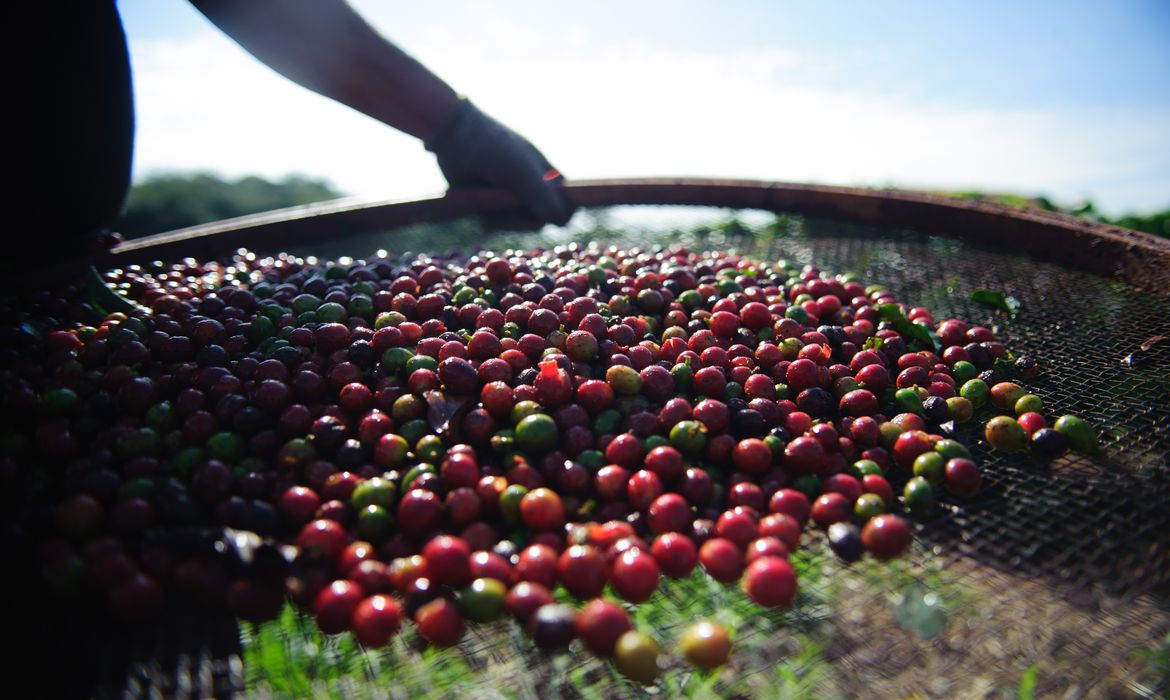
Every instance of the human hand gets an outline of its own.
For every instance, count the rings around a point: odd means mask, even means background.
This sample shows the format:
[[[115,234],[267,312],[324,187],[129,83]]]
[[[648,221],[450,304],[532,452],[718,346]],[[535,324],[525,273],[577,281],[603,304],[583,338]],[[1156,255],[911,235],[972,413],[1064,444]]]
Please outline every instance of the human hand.
[[[528,140],[482,112],[466,99],[461,99],[437,133],[425,142],[426,149],[436,154],[440,168],[451,187],[472,186],[498,186],[512,191],[532,214],[542,221],[562,225],[568,221],[574,209],[561,190],[562,176]]]

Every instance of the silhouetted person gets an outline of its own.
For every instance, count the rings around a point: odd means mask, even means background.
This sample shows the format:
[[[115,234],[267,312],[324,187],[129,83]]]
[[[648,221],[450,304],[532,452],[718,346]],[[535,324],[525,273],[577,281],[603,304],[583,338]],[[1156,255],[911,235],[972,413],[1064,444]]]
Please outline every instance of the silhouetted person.
[[[16,147],[17,192],[11,204],[5,267],[42,267],[92,250],[97,244],[90,239],[113,224],[121,212],[130,182],[134,126],[132,82],[124,32],[113,0],[88,0],[72,3],[20,3],[27,19],[9,24],[17,33],[28,29],[11,103],[19,114]],[[493,185],[513,191],[532,215],[544,222],[565,223],[573,210],[560,191],[561,177],[531,143],[476,108],[430,71],[380,35],[343,0],[191,0],[203,14],[257,58],[295,82],[420,139],[435,156],[450,186]]]

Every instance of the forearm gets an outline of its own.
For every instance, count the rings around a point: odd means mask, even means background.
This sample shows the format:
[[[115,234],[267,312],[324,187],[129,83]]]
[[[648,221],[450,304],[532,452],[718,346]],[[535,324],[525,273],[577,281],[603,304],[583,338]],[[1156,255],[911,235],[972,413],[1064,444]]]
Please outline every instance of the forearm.
[[[421,139],[429,138],[458,100],[449,86],[419,63],[382,37],[343,0],[190,0],[196,7],[223,31],[260,60],[294,82],[345,104],[367,115]]]

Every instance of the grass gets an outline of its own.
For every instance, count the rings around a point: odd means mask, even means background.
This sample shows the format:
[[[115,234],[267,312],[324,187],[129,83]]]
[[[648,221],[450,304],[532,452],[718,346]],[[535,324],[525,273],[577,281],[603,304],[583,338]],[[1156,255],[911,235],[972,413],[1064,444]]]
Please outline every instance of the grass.
[[[458,648],[440,649],[426,646],[409,624],[386,649],[366,651],[346,635],[323,637],[310,619],[290,606],[274,621],[244,631],[244,662],[248,690],[259,695],[277,697],[419,697],[546,698],[552,696],[589,698],[630,697],[823,697],[835,684],[835,671],[823,655],[824,641],[818,637],[820,624],[829,614],[828,588],[822,573],[825,555],[802,550],[792,557],[803,587],[794,606],[788,612],[759,609],[736,588],[721,585],[698,571],[685,580],[665,580],[650,601],[629,609],[634,626],[656,638],[662,648],[664,671],[657,685],[645,689],[624,679],[611,663],[602,662],[576,646],[569,651],[553,654],[537,651],[512,621],[472,626]],[[673,652],[673,643],[688,625],[703,618],[717,621],[732,632],[734,648],[731,664],[710,674],[695,671]]]
[[[1017,696],[1018,700],[1033,700],[1035,696],[1035,690],[1037,679],[1037,665],[1032,665],[1027,670],[1022,677],[1017,692]]]
[[[698,570],[684,580],[663,579],[660,589],[646,603],[628,607],[635,627],[656,639],[662,651],[659,682],[644,688],[623,678],[613,664],[596,658],[576,643],[568,652],[550,653],[537,651],[515,623],[507,621],[471,626],[458,647],[444,650],[427,646],[409,624],[385,649],[364,650],[347,635],[324,637],[310,618],[288,606],[277,620],[244,630],[244,656],[247,690],[258,696],[280,698],[544,698],[557,697],[582,698],[837,698],[853,696],[855,681],[832,659],[833,615],[839,604],[863,590],[883,609],[895,611],[910,597],[930,595],[939,601],[945,622],[963,613],[971,599],[954,577],[929,565],[900,561],[882,563],[866,560],[845,568],[818,542],[792,554],[801,588],[794,606],[784,612],[757,607],[736,587],[719,584]],[[673,648],[686,627],[705,618],[723,624],[733,636],[733,655],[727,666],[712,672],[697,672]],[[573,603],[561,589],[557,597]],[[930,636],[911,626],[924,639]]]

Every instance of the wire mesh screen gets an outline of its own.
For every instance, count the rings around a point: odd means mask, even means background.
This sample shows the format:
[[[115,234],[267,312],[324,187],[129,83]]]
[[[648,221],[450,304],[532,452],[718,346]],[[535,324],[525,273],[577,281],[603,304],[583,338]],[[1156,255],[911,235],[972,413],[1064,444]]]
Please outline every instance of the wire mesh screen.
[[[813,695],[894,697],[921,693],[933,697],[994,695],[1036,665],[1037,690],[1058,696],[1146,696],[1165,691],[1165,665],[1142,672],[1143,649],[1165,648],[1170,625],[1166,594],[1170,576],[1170,345],[1146,341],[1170,333],[1170,300],[1106,278],[940,235],[753,212],[647,207],[601,210],[565,233],[484,235],[481,245],[492,248],[595,242],[623,246],[685,245],[699,250],[732,249],[768,260],[783,258],[835,273],[854,272],[866,283],[882,283],[908,304],[929,307],[938,319],[954,317],[993,327],[1012,353],[1035,360],[1041,372],[1025,386],[1043,399],[1048,415],[1079,414],[1099,431],[1103,449],[1093,457],[1070,453],[1051,462],[992,451],[982,438],[980,419],[956,426],[956,437],[972,448],[984,471],[984,488],[974,499],[943,498],[944,508],[918,532],[921,546],[910,566],[895,576],[880,568],[827,566],[833,575],[812,580],[832,602],[812,614],[835,670],[812,687]],[[437,247],[453,246],[478,224],[464,220],[438,233],[428,225],[387,237],[344,243],[357,255],[419,248],[426,240]],[[1015,317],[971,301],[972,290],[998,290],[1021,302]],[[931,589],[949,590],[938,610],[931,612]],[[946,620],[935,634],[929,623],[935,613]],[[749,683],[745,692],[772,694]]]
[[[978,420],[957,426],[958,438],[976,448],[989,485],[976,500],[950,503],[949,514],[930,523],[922,534],[942,552],[969,556],[1001,568],[1119,594],[1143,593],[1170,581],[1170,355],[1170,349],[1156,345],[1146,354],[1139,350],[1144,341],[1170,331],[1170,309],[1165,298],[1135,292],[1123,284],[1015,256],[1008,251],[982,250],[952,239],[822,222],[805,222],[805,234],[774,240],[768,253],[816,263],[829,270],[855,270],[894,289],[902,299],[931,308],[940,317],[955,317],[992,325],[1014,354],[1031,358],[1041,366],[1040,375],[1026,382],[1029,389],[1041,397],[1051,414],[1080,413],[1102,432],[1103,451],[1095,457],[1070,454],[1046,465],[1026,455],[1012,456],[990,451],[980,437]],[[1020,300],[1020,311],[1014,319],[970,301],[970,292],[977,288],[997,289]],[[1126,362],[1135,352],[1143,359]]]
[[[327,242],[294,253],[328,258],[454,249],[527,247],[574,243],[631,246],[684,245],[698,249],[732,249],[770,260],[782,258],[886,285],[908,304],[929,307],[938,319],[955,317],[994,328],[1013,354],[1034,359],[1041,372],[1025,386],[1043,399],[1049,417],[1075,412],[1100,431],[1102,450],[1092,457],[1069,455],[1049,463],[990,451],[982,439],[979,419],[956,427],[956,437],[971,448],[983,468],[984,489],[972,499],[941,497],[940,513],[921,527],[912,555],[899,562],[843,564],[829,553],[819,534],[808,533],[796,560],[803,589],[793,611],[763,613],[737,594],[700,576],[659,591],[653,619],[634,619],[668,640],[699,617],[715,617],[738,630],[730,669],[711,679],[687,674],[677,655],[667,657],[674,679],[645,692],[587,653],[548,655],[534,650],[512,623],[473,628],[455,651],[436,653],[406,635],[379,652],[362,652],[343,639],[284,639],[271,627],[243,629],[243,671],[233,649],[198,662],[185,674],[198,680],[206,664],[217,664],[214,679],[183,685],[151,658],[176,656],[156,643],[134,643],[129,681],[106,683],[134,694],[223,694],[234,689],[265,696],[290,696],[311,692],[345,696],[551,697],[706,696],[753,697],[1016,697],[1157,697],[1166,692],[1170,630],[1170,345],[1144,341],[1170,333],[1170,301],[1111,280],[940,236],[759,213],[656,207],[585,212],[567,230],[495,234],[474,220],[422,225],[384,234]],[[1001,291],[1021,302],[1015,318],[969,300],[976,287]],[[204,633],[192,622],[183,633],[196,642]]]

